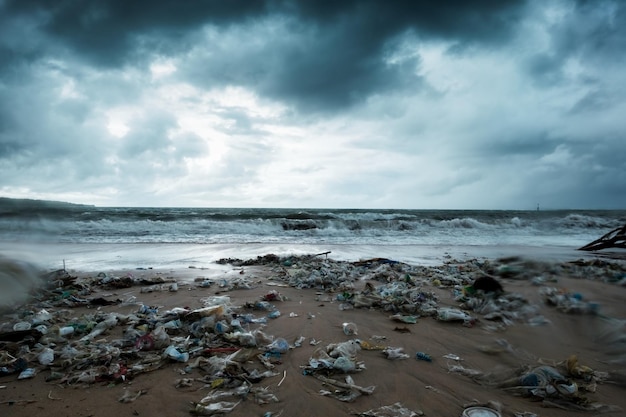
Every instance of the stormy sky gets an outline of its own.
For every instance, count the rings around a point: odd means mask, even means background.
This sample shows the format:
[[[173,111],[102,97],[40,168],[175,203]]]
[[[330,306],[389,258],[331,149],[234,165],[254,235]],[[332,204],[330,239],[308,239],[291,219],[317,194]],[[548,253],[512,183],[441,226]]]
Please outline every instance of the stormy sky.
[[[158,1],[0,0],[0,196],[57,200],[106,206],[155,206],[498,209],[569,208],[626,209],[626,1],[479,0],[471,1],[320,1],[258,0]]]

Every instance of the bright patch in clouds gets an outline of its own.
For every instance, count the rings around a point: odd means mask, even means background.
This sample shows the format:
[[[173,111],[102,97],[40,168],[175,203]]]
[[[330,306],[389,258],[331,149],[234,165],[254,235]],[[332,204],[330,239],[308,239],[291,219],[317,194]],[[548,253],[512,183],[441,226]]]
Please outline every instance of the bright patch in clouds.
[[[177,69],[175,65],[172,61],[168,60],[158,60],[150,65],[150,71],[153,79],[156,80],[165,77],[174,73]]]
[[[107,128],[110,134],[118,138],[122,138],[128,133],[130,129],[126,123],[120,120],[110,119],[109,123],[107,124]]]

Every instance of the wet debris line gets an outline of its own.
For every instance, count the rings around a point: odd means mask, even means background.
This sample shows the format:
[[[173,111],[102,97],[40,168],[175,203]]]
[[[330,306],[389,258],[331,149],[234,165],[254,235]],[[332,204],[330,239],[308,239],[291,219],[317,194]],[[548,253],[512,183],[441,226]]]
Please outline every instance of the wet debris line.
[[[168,277],[137,278],[130,274],[115,277],[103,272],[93,277],[77,278],[63,269],[44,275],[45,285],[35,291],[29,301],[3,313],[0,328],[0,376],[21,380],[42,377],[52,383],[86,387],[95,384],[124,384],[143,374],[174,365],[182,368],[181,377],[172,382],[177,389],[205,387],[209,392],[192,405],[190,412],[199,415],[223,414],[232,410],[245,400],[263,405],[280,402],[277,392],[286,374],[281,368],[284,355],[303,344],[303,337],[291,343],[278,335],[264,333],[265,325],[282,314],[276,305],[285,299],[279,291],[271,290],[261,297],[237,306],[224,291],[252,289],[259,284],[251,282],[245,275],[224,280],[197,279],[193,283],[197,288],[218,287],[220,295],[203,298],[198,308],[176,307],[168,310],[143,303],[135,296],[122,299],[98,294],[139,286],[139,295],[158,291],[178,292],[180,283]],[[527,279],[544,287],[559,275],[604,280],[620,285],[626,284],[626,272],[621,266],[581,262],[529,268],[524,260],[450,262],[438,267],[415,266],[383,258],[351,262],[336,261],[320,256],[279,257],[272,254],[250,260],[222,259],[218,263],[240,266],[264,265],[272,271],[266,285],[278,284],[301,289],[315,289],[321,297],[334,297],[342,310],[354,308],[376,309],[388,313],[398,332],[411,332],[410,326],[425,318],[500,331],[516,321],[543,324],[537,309],[520,295],[506,291],[502,279]],[[312,339],[309,344],[316,347],[308,362],[300,367],[303,376],[318,378],[322,387],[319,393],[343,401],[355,401],[359,396],[375,394],[375,386],[360,386],[352,377],[367,368],[358,355],[363,350],[377,350],[389,360],[433,360],[427,352],[404,352],[377,339],[370,342],[359,339],[357,324],[346,322],[341,329],[350,340],[320,346]],[[449,292],[459,307],[440,307],[436,289]],[[126,392],[119,402],[134,402],[146,392]],[[533,372],[538,382],[555,374],[542,368]],[[537,383],[530,392],[551,394],[550,388]],[[452,370],[479,379],[481,372],[456,368]],[[550,383],[560,395],[572,386],[559,383]],[[407,415],[421,415],[397,404],[386,407],[396,408]],[[531,376],[522,376],[517,379],[527,391]],[[360,415],[375,415],[382,410],[365,411]],[[278,384],[262,386],[268,377]],[[110,311],[117,307],[124,307],[125,314]],[[546,298],[552,300],[554,293],[544,289]],[[579,409],[585,409],[586,403],[577,402]]]

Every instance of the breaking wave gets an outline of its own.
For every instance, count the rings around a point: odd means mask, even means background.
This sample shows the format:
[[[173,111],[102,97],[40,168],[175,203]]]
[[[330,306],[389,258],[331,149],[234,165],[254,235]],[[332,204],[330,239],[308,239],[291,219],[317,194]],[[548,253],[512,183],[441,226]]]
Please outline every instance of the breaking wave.
[[[375,244],[480,245],[504,243],[509,244],[529,244],[574,245],[587,243],[626,222],[626,211],[567,211],[391,210],[268,209],[154,208],[103,208],[87,206],[17,207],[4,205],[0,203],[0,239],[4,241],[35,241],[77,243],[279,243]]]

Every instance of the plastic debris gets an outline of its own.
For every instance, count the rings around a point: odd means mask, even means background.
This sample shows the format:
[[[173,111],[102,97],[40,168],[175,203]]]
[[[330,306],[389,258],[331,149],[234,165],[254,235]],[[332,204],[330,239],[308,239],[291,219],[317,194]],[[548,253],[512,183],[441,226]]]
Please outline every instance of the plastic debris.
[[[461,321],[465,323],[471,323],[474,319],[470,315],[463,311],[459,309],[455,308],[438,308],[437,311],[437,319],[443,321]]]
[[[425,415],[421,410],[413,411],[405,407],[399,402],[393,404],[380,407],[376,409],[372,409],[364,412],[357,413],[354,415],[361,417],[416,417]]]
[[[391,317],[389,318],[395,321],[404,323],[413,324],[417,323],[417,317],[412,315],[408,315],[397,314],[390,316]]]
[[[241,401],[236,402],[219,402],[207,404],[205,405],[200,403],[196,404],[192,412],[197,415],[207,416],[218,415],[231,412]]]
[[[357,325],[351,322],[347,322],[342,324],[343,333],[349,336],[353,335],[357,335],[358,333]]]
[[[389,347],[382,350],[383,354],[387,357],[387,359],[393,360],[402,359],[407,359],[411,356],[403,352],[403,348],[395,348]]]
[[[33,368],[26,368],[28,369],[24,369],[18,376],[18,379],[22,380],[23,379],[28,379],[33,378],[36,374],[37,373],[35,369]]]
[[[274,304],[287,300],[279,291],[269,291],[259,298],[235,307],[229,296],[223,294],[200,299],[201,308],[179,307],[167,310],[162,306],[149,305],[140,294],[159,291],[179,291],[187,285],[189,290],[201,291],[210,286],[219,286],[219,291],[254,288],[259,283],[242,276],[215,281],[200,277],[191,285],[164,277],[141,278],[129,273],[117,276],[104,273],[82,279],[72,276],[66,271],[57,271],[48,277],[50,285],[38,291],[36,303],[24,307],[24,312],[7,316],[0,325],[0,376],[15,375],[18,379],[35,378],[44,372],[46,380],[62,385],[105,383],[118,384],[167,366],[174,367],[183,375],[198,371],[200,377],[176,379],[175,386],[182,389],[203,383],[212,393],[194,405],[193,412],[200,415],[218,415],[232,411],[245,397],[259,404],[275,403],[279,398],[268,388],[253,385],[282,374],[278,387],[287,375],[280,367],[285,355],[294,347],[302,347],[305,337],[299,336],[291,347],[285,339],[261,331],[269,319],[282,316]],[[537,308],[518,294],[475,288],[476,278],[486,273],[498,278],[535,280],[541,284],[539,289],[547,304],[569,313],[597,314],[599,305],[586,299],[584,295],[547,287],[557,274],[618,284],[626,279],[625,269],[586,261],[557,265],[555,273],[545,270],[538,279],[536,268],[526,268],[523,261],[496,262],[470,261],[461,265],[452,263],[436,267],[420,267],[383,259],[354,262],[337,262],[319,257],[290,257],[287,267],[284,259],[270,255],[241,263],[270,265],[275,272],[271,284],[275,286],[316,289],[320,303],[331,303],[343,310],[370,308],[384,311],[391,320],[406,324],[435,320],[457,322],[471,327],[479,323],[489,330],[494,322],[507,326],[518,320],[534,325],[547,323]],[[309,344],[315,351],[301,368],[303,374],[314,376],[333,391],[319,391],[342,401],[353,401],[361,395],[371,395],[376,387],[361,387],[351,377],[366,370],[364,359],[372,358],[372,353],[361,354],[361,350],[380,350],[388,360],[409,358],[402,348],[383,345],[384,336],[371,336],[371,342],[355,339],[318,346],[322,342],[311,338]],[[512,379],[512,386],[501,385],[502,389],[539,398],[547,405],[560,400],[584,409],[600,410],[599,406],[586,400],[585,394],[596,389],[596,383],[608,377],[582,364],[573,356],[554,368],[563,380],[534,366]],[[484,381],[487,376],[484,372],[461,366],[457,355],[447,354],[449,372]],[[396,404],[357,414],[364,416],[406,416],[421,415]],[[93,297],[95,290],[110,289],[114,292],[134,286],[142,287],[132,296],[124,290],[120,300],[110,296]],[[437,294],[450,290],[459,307],[439,307]],[[356,324],[347,321],[341,325],[345,336],[357,336]],[[105,309],[108,305],[130,307],[124,314]],[[18,343],[20,349],[3,356],[3,347]],[[125,401],[134,401],[142,393],[125,391]],[[622,334],[605,333],[604,338],[623,342]],[[504,352],[517,353],[508,345],[500,345],[493,353]],[[418,351],[415,359],[432,361],[430,355]],[[401,333],[411,332],[409,326],[398,326],[394,330]],[[71,309],[81,308],[82,314],[74,314]],[[359,282],[366,283],[362,289],[356,288]],[[550,374],[552,383],[544,385]],[[307,313],[309,320],[316,314]]]
[[[544,301],[549,305],[555,307],[562,312],[570,314],[598,314],[599,310],[599,304],[595,302],[585,300],[584,296],[580,293],[572,292],[554,287],[544,287],[540,289],[540,294],[544,297]]]

